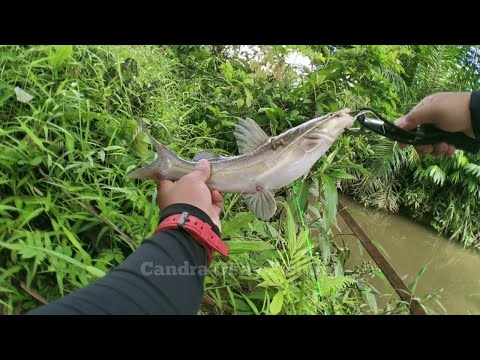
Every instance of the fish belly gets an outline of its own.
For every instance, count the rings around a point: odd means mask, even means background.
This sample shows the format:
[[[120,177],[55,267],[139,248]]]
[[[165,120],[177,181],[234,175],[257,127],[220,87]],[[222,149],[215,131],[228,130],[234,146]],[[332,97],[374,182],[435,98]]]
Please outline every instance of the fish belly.
[[[262,176],[261,181],[266,189],[273,190],[277,190],[289,185],[306,174],[316,162],[315,157],[304,154],[295,161],[289,161],[287,156],[281,160]]]
[[[249,171],[243,172],[240,171],[236,172],[221,172],[212,175],[206,184],[211,189],[217,190],[222,193],[255,193],[257,185],[256,174],[251,174],[247,172]]]

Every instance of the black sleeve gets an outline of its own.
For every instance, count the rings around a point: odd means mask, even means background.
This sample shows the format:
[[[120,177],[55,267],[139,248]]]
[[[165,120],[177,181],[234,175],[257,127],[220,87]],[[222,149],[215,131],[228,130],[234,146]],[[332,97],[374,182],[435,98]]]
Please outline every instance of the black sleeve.
[[[471,93],[470,104],[471,122],[474,134],[476,138],[476,139],[480,139],[480,90],[477,90]]]
[[[200,245],[184,230],[179,229],[159,232],[151,238],[143,242],[141,246],[120,265],[108,273],[102,278],[83,288],[56,301],[26,313],[33,315],[68,314],[197,314],[201,304],[203,295],[203,281],[207,268],[207,257],[205,249]],[[209,223],[212,228],[219,235],[218,229],[204,212],[188,204],[176,204],[164,209],[161,219],[185,211]]]

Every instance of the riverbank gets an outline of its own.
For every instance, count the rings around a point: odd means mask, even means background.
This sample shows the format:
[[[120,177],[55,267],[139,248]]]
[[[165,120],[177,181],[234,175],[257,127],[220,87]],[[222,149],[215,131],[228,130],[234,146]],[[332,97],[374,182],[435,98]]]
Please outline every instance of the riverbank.
[[[422,299],[431,296],[424,302],[429,314],[480,314],[480,258],[477,252],[462,247],[459,243],[437,234],[427,227],[409,220],[402,216],[364,207],[345,195],[339,194],[339,198],[354,218],[388,260],[391,265],[410,288],[414,295]],[[350,257],[345,265],[346,269],[353,269],[364,261],[373,261],[357,239],[352,234],[347,225],[338,216],[338,225],[342,236],[337,236],[336,241],[340,244],[344,243],[351,251]],[[379,292],[386,295],[380,298],[379,306],[383,306],[392,298],[399,298],[387,280],[374,279],[370,282]]]

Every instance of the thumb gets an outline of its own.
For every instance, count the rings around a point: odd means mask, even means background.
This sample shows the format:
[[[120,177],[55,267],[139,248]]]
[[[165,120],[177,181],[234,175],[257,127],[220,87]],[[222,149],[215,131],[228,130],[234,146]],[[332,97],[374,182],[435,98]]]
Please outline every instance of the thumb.
[[[419,117],[414,115],[414,114],[410,113],[398,119],[393,123],[404,130],[411,130],[417,128],[419,124],[420,125],[421,121],[419,121]]]
[[[194,171],[187,175],[185,176],[193,180],[197,180],[199,181],[206,182],[210,176],[211,172],[211,167],[209,162],[205,159],[200,159],[197,163],[196,168]]]

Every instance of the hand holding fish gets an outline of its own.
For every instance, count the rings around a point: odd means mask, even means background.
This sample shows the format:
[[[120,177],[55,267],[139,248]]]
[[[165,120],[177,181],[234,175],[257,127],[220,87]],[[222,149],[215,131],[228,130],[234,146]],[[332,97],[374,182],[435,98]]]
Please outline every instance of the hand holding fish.
[[[471,92],[442,92],[430,95],[426,97],[420,102],[406,115],[396,120],[394,124],[405,130],[411,130],[425,124],[432,124],[442,130],[450,132],[462,132],[471,138],[475,138],[473,127],[474,123],[474,119],[471,113],[473,103]],[[444,155],[449,156],[453,154],[456,150],[455,146],[445,143],[441,143],[433,145],[424,145],[415,147],[419,153],[430,154],[440,156]],[[406,145],[401,146],[406,148]]]
[[[210,164],[207,160],[203,159],[197,162],[197,167],[190,173],[182,177],[175,183],[168,180],[162,180],[157,183],[158,193],[157,198],[157,202],[161,210],[173,204],[189,204],[198,208],[207,214],[218,228],[221,232],[221,224],[219,216],[223,205],[223,196],[216,190],[210,190],[205,183],[210,176],[211,172]]]

